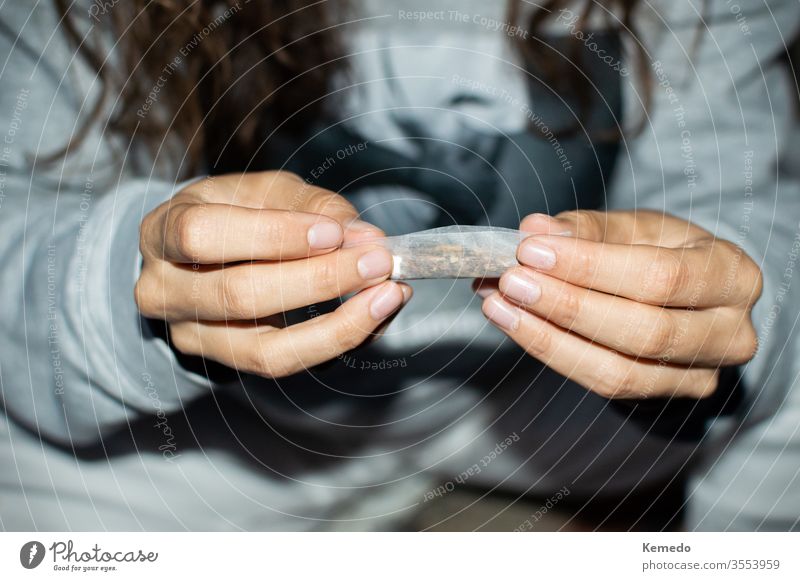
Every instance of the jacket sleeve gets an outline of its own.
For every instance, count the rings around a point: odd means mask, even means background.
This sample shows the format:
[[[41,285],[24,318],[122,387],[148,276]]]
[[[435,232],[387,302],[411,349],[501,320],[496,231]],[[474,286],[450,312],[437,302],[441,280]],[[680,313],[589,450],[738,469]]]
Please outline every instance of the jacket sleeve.
[[[77,64],[73,52],[58,32],[57,20],[49,3],[7,4],[0,11],[0,54],[7,56],[0,73],[0,229],[0,335],[5,341],[0,353],[0,395],[4,412],[17,422],[61,445],[80,446],[98,442],[107,433],[124,427],[127,421],[143,414],[170,413],[185,402],[208,392],[208,380],[181,367],[167,344],[152,333],[136,310],[132,292],[141,265],[138,249],[139,222],[148,211],[171,196],[182,184],[131,175],[131,152],[115,146],[96,129],[70,157],[48,164],[41,160],[70,139],[93,99],[93,76]]]

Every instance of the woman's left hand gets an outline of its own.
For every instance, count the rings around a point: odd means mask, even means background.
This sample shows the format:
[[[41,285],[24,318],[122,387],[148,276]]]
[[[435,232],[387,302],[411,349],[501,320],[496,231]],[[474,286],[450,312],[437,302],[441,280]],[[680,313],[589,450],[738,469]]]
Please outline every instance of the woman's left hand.
[[[758,338],[749,314],[762,289],[761,270],[741,249],[680,218],[649,211],[565,212],[553,218],[539,214],[526,217],[520,228],[532,235],[519,246],[518,256],[521,266],[509,270],[494,284],[484,280],[479,287],[485,315],[529,353],[559,373],[607,398],[636,398],[667,396],[703,398],[716,390],[719,366],[742,364],[755,356]]]

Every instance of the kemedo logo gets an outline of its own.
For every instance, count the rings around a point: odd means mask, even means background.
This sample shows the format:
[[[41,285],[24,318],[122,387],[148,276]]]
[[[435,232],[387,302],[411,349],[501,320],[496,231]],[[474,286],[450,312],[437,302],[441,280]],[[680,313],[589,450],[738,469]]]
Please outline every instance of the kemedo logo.
[[[33,569],[40,565],[45,556],[45,548],[43,544],[37,541],[30,541],[23,545],[20,551],[20,561],[23,567],[27,569]]]

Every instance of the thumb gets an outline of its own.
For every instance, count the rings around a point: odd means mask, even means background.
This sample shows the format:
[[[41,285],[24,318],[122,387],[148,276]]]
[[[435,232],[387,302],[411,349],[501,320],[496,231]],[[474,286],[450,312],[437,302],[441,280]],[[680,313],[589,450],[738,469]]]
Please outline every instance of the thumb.
[[[520,224],[520,230],[527,233],[536,234],[570,236],[595,241],[604,241],[606,234],[606,213],[597,211],[575,210],[560,213],[553,217],[543,214],[533,214],[526,217]]]
[[[180,195],[195,202],[235,205],[258,209],[268,209],[324,215],[338,221],[345,231],[345,241],[367,237],[384,236],[383,232],[378,228],[359,219],[359,212],[347,199],[336,193],[309,183],[293,173],[285,171],[264,171],[212,176],[194,182],[185,188]]]
[[[376,226],[361,219],[358,210],[343,196],[330,191],[310,186],[314,191],[307,190],[297,210],[323,215],[338,221],[344,229],[344,238],[343,243],[354,242],[360,240],[385,236],[384,232]]]
[[[572,232],[573,236],[591,241],[618,244],[643,244],[659,246],[685,246],[689,241],[707,238],[708,232],[684,220],[659,211],[640,209],[638,210],[617,210],[611,211],[577,210],[560,213],[552,219],[556,225],[555,229],[561,228]]]

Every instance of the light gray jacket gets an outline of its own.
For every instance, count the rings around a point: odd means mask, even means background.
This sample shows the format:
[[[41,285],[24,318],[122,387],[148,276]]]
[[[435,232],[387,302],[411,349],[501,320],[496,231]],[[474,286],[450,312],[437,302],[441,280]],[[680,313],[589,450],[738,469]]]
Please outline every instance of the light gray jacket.
[[[5,3],[0,10],[0,234],[0,324],[4,340],[0,355],[0,529],[283,529],[392,527],[424,503],[425,495],[443,474],[457,474],[517,429],[483,416],[480,393],[431,380],[405,393],[385,410],[374,439],[330,463],[307,453],[326,425],[353,422],[352,410],[321,407],[318,417],[287,402],[279,406],[246,399],[237,380],[216,384],[180,365],[169,347],[142,323],[131,296],[139,267],[138,226],[146,213],[173,194],[184,179],[179,151],[156,161],[95,129],[66,161],[47,167],[34,158],[62,146],[97,98],[96,80],[65,40],[49,2]],[[800,282],[795,271],[800,247],[800,171],[792,79],[778,57],[797,32],[800,9],[793,0],[777,0],[767,3],[745,2],[739,15],[729,3],[714,2],[704,20],[704,38],[692,52],[702,2],[644,2],[639,31],[659,82],[643,133],[626,140],[606,205],[611,208],[654,208],[682,216],[743,247],[764,271],[765,290],[753,313],[761,344],[757,357],[743,369],[747,400],[738,415],[712,425],[697,454],[689,498],[689,527],[704,529],[784,529],[800,527],[800,398],[797,318],[800,311]],[[209,394],[233,392],[262,414],[263,428],[257,435],[263,455],[253,459],[231,427],[225,444],[190,445],[165,418]],[[424,33],[430,46],[476,48],[493,57],[505,55],[502,35],[479,23],[467,34],[447,35],[437,23],[410,26],[385,4],[367,2],[370,21],[352,39],[368,47],[376,36],[398,44]],[[540,441],[523,440],[495,463],[490,482],[543,493],[564,483],[541,473],[528,459]],[[151,422],[152,445],[122,456],[105,447],[106,438],[143,419]],[[498,345],[502,339],[482,322],[476,303],[463,311],[458,333],[479,334]],[[522,115],[496,100],[476,114],[501,123],[518,124]],[[497,72],[486,59],[460,60],[474,78],[496,84]],[[625,84],[626,120],[641,115],[641,90],[630,77]],[[414,94],[415,104],[441,105],[441,93]],[[371,75],[369,55],[355,55],[354,69]],[[422,75],[439,61],[413,63]],[[485,14],[501,21],[500,9],[482,8]],[[464,3],[443,2],[444,7],[468,11]],[[384,93],[369,93],[379,106]],[[406,2],[410,10],[430,3]],[[257,392],[258,380],[244,379]],[[389,348],[401,339],[388,337]]]

